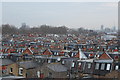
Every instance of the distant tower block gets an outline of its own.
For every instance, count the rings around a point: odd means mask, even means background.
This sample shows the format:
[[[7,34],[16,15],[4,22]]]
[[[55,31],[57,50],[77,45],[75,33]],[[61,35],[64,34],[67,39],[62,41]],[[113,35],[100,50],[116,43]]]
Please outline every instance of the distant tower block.
[[[22,23],[22,27],[21,25],[22,28],[26,28],[26,23]]]
[[[114,31],[116,31],[116,27],[114,25],[113,30]]]
[[[101,25],[101,30],[104,30],[104,25]]]

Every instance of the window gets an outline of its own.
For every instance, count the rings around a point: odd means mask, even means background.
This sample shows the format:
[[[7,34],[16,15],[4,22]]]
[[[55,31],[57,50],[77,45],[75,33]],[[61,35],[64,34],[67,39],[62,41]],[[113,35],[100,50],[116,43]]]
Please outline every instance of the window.
[[[13,57],[14,56],[10,56],[11,60]]]
[[[99,68],[99,63],[96,63],[95,69],[98,70]]]
[[[91,67],[91,63],[88,63],[88,69],[92,68]]]
[[[41,61],[42,60],[39,60],[39,64]]]
[[[52,77],[52,73],[50,71],[48,75],[49,77],[50,79]]]
[[[2,56],[2,60],[4,57],[5,56]]]
[[[100,56],[101,55],[97,55],[98,59]]]
[[[18,61],[19,60],[18,56],[16,60]]]
[[[65,61],[63,59],[62,64],[65,64]]]
[[[74,61],[72,64],[72,67],[76,66],[75,65]]]
[[[77,64],[80,66],[81,66],[81,63]]]
[[[51,63],[51,60],[48,60],[48,63]]]
[[[105,64],[103,62],[101,65],[101,70],[104,70],[105,66]]]
[[[54,55],[56,55],[56,52],[54,52]]]
[[[58,52],[55,54],[58,55]]]
[[[119,56],[115,56],[114,58],[115,60],[119,59]]]
[[[115,70],[118,70],[119,66],[117,64],[115,67]]]
[[[23,75],[23,68],[19,68],[19,75]]]
[[[57,58],[57,61],[60,61],[61,59],[62,58]]]
[[[13,71],[13,68],[10,68],[10,73],[14,72]]]
[[[40,71],[37,71],[37,77],[40,78]]]
[[[78,66],[78,68],[81,68],[81,63],[79,63]]]
[[[7,56],[3,56],[6,58],[7,58]]]
[[[107,66],[106,70],[110,70],[110,64],[107,64]]]
[[[74,54],[73,52],[71,56],[72,56],[73,58]]]

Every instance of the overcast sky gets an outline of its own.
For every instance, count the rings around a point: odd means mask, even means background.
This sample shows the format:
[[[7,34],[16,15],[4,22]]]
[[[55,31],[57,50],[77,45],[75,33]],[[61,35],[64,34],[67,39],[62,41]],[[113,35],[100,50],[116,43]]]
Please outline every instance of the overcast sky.
[[[27,25],[32,26],[36,26],[44,24],[46,24],[54,26],[59,26],[64,25],[70,28],[77,28],[82,27],[92,29],[99,29],[101,25],[104,25],[106,27],[113,27],[114,25],[117,26],[118,24],[118,7],[117,2],[3,2],[2,5],[2,20],[3,24],[7,24],[6,23],[14,25],[17,27],[20,27],[21,25],[21,23],[25,22]]]

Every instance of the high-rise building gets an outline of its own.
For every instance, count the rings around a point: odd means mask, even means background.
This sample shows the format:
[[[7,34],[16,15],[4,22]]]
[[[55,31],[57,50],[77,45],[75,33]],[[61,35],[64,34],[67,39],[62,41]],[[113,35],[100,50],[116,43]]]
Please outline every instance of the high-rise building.
[[[114,25],[113,30],[114,31],[116,31],[116,27]]]
[[[20,29],[29,29],[29,27],[30,26],[26,25],[26,23],[22,23],[22,25]]]
[[[105,30],[104,29],[104,25],[101,25],[101,31]]]

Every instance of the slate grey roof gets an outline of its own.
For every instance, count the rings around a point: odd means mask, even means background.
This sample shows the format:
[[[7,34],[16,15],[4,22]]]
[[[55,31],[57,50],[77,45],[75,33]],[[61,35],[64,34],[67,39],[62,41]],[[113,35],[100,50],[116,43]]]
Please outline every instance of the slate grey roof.
[[[63,72],[67,71],[67,67],[63,66],[65,65],[60,64],[56,63],[58,64],[51,64],[47,65],[48,68],[56,72]]]
[[[0,59],[0,66],[5,65],[7,65],[15,63],[16,62],[11,61],[13,60],[7,59]]]
[[[64,58],[63,60],[68,61],[77,61],[79,59],[75,58],[70,58],[72,57],[68,58]]]
[[[37,67],[38,65],[38,64],[32,61],[23,61],[25,62],[21,62],[17,63],[20,64],[18,65],[26,69],[33,68]]]
[[[91,62],[91,63],[95,60],[93,59],[89,59],[85,60],[79,60],[77,61],[84,62]]]
[[[115,56],[120,56],[120,54],[109,54],[112,59],[114,59]]]
[[[114,61],[112,60],[95,60],[95,62],[106,63],[112,63]]]

